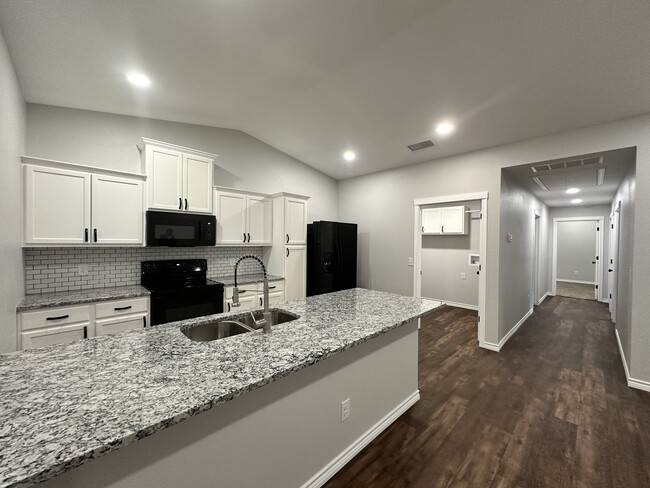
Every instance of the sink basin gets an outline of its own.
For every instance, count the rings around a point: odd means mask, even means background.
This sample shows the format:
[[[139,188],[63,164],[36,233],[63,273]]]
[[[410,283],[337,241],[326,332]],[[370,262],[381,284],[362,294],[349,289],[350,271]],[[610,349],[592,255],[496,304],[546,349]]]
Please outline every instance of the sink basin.
[[[299,317],[280,311],[275,310],[271,310],[271,326],[295,320]],[[258,328],[253,320],[250,313],[243,318],[239,319],[239,321],[252,328]],[[255,320],[260,320],[264,318],[263,311],[256,311],[252,313],[254,314]]]
[[[236,321],[225,320],[215,323],[203,324],[196,326],[187,328],[182,330],[182,333],[192,341],[202,342],[211,341],[253,331],[254,330]]]
[[[261,328],[257,326],[250,313],[235,320],[222,320],[215,323],[209,323],[183,329],[182,333],[192,341],[203,342],[216,340],[252,331]],[[295,320],[299,317],[277,310],[271,310],[271,326]],[[255,320],[259,320],[263,319],[263,311],[254,311]]]

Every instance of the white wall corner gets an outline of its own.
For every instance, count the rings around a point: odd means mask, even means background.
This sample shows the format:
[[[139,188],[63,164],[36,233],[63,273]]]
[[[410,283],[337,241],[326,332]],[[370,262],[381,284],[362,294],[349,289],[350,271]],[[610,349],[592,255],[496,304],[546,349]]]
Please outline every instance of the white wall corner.
[[[534,308],[531,308],[499,342],[498,344],[492,343],[486,341],[481,347],[490,350],[494,351],[499,352],[506,343],[517,331],[523,324],[534,312]]]
[[[629,387],[641,390],[650,392],[650,382],[636,379],[630,377],[629,369],[624,351],[621,342],[619,334],[617,329],[615,327],[615,333],[625,373],[627,384]]]

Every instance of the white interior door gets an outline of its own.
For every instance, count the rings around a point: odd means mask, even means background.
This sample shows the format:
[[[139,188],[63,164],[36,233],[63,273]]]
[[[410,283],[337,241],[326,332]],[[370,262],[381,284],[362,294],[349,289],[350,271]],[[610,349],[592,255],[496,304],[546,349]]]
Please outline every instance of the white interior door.
[[[183,171],[184,191],[183,209],[191,212],[212,213],[212,190],[213,186],[212,173],[213,160],[212,159],[191,155],[184,155]]]
[[[285,201],[285,243],[290,244],[306,244],[306,225],[307,221],[306,208],[306,201],[287,197]]]
[[[24,193],[25,204],[24,225],[24,232],[25,244],[66,244],[83,245],[88,242],[91,222],[90,215],[91,175],[87,173],[28,165],[24,167],[25,186]]]
[[[92,175],[92,224],[93,228],[92,241],[99,244],[143,244],[143,181],[122,178]]]
[[[285,246],[285,300],[304,299],[306,295],[306,246]]]
[[[242,244],[247,241],[246,228],[246,196],[241,194],[233,193],[216,192],[216,201],[217,239],[217,244]]]
[[[183,157],[181,152],[165,148],[160,148],[153,146],[147,146],[146,151],[146,163],[148,198],[148,208],[164,210],[181,210],[183,205],[182,199]]]

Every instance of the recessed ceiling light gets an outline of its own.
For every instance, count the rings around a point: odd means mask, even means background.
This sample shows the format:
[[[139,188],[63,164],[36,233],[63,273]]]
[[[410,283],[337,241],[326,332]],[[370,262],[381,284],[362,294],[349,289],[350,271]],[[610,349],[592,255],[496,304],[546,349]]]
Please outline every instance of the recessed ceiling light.
[[[356,158],[356,154],[354,152],[350,151],[346,151],[345,153],[344,151],[343,157],[346,161],[350,162],[354,160]]]
[[[437,125],[435,130],[438,135],[445,136],[450,134],[454,131],[455,127],[451,122],[445,121],[446,122],[442,122]]]
[[[571,202],[573,204],[577,204],[582,203],[582,199],[581,199],[575,198],[577,199],[572,199]]]
[[[145,88],[151,86],[151,81],[149,77],[144,74],[140,73],[127,73],[126,76],[129,82],[133,85],[141,88]]]
[[[566,188],[566,193],[569,194],[575,194],[579,192],[581,190],[577,188],[568,188],[567,190]]]

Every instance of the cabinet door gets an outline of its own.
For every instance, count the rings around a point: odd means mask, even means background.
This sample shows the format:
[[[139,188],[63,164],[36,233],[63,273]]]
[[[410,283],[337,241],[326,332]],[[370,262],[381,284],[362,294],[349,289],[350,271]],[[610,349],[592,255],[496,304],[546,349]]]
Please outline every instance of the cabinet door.
[[[284,224],[285,230],[285,244],[306,244],[307,202],[304,200],[287,197],[285,200],[285,220]]]
[[[286,300],[300,299],[304,299],[306,295],[306,246],[285,246],[285,274],[284,291]]]
[[[62,343],[66,343],[74,340],[83,339],[88,336],[88,323],[77,324],[30,331],[21,332],[22,350]]]
[[[250,236],[248,242],[252,244],[263,245],[271,245],[272,237],[272,203],[268,198],[253,196],[247,196],[247,231]]]
[[[92,175],[92,242],[100,244],[143,244],[143,184],[141,180]]]
[[[465,206],[458,206],[456,207],[446,207],[442,208],[442,234],[465,234]]]
[[[246,229],[246,196],[234,193],[216,192],[216,209],[217,231],[216,240],[217,244],[231,244],[241,245],[247,240]]]
[[[441,233],[442,221],[442,213],[440,208],[430,208],[422,210],[422,234],[437,234]]]
[[[95,330],[96,336],[100,336],[130,330],[140,329],[146,327],[146,318],[145,314],[140,316],[123,317],[112,319],[108,319],[96,321]]]
[[[190,155],[184,155],[183,173],[184,191],[183,209],[191,212],[212,213],[212,204],[213,182],[212,173],[213,159]]]
[[[243,295],[240,290],[239,300],[240,306],[238,307],[232,307],[232,299],[226,299],[225,304],[225,308],[224,312],[239,312],[249,310],[257,307],[257,292],[246,291]]]
[[[274,292],[270,292],[269,295],[269,306],[271,307],[280,303],[284,301],[284,291],[278,291]],[[258,301],[260,306],[264,306],[263,296],[262,292],[259,295],[259,299]]]
[[[183,156],[181,152],[170,149],[147,145],[145,156],[146,164],[148,203],[148,208],[152,209],[171,210],[181,210],[184,204],[182,200],[183,187],[182,183],[183,173]]]
[[[82,245],[86,243],[86,232],[90,232],[90,213],[91,177],[89,173],[25,165],[24,170],[24,234],[25,244],[67,244]]]

